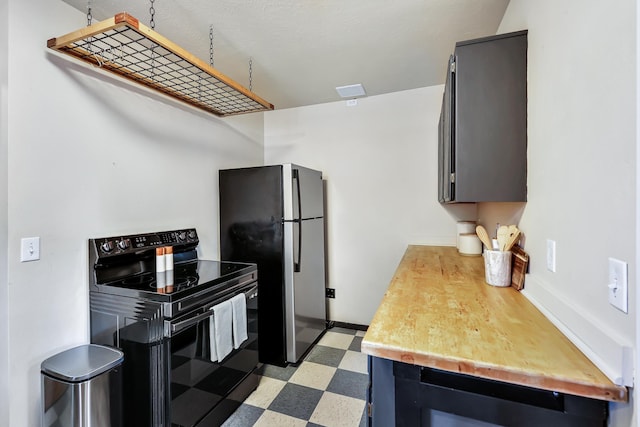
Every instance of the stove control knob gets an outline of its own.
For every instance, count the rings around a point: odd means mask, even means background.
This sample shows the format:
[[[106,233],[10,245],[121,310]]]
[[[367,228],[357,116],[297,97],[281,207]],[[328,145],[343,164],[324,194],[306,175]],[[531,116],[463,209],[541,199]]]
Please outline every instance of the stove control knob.
[[[107,253],[111,252],[114,248],[114,244],[113,241],[107,241],[103,243],[100,246],[103,252]]]
[[[178,240],[183,241],[186,239],[187,235],[188,234],[184,231],[182,231],[178,233]]]
[[[192,240],[196,238],[196,234],[195,230],[190,230],[188,233],[188,234],[189,239],[193,239]]]
[[[118,245],[119,249],[125,250],[129,248],[130,246],[130,240],[128,239],[123,239],[119,241],[117,245]]]

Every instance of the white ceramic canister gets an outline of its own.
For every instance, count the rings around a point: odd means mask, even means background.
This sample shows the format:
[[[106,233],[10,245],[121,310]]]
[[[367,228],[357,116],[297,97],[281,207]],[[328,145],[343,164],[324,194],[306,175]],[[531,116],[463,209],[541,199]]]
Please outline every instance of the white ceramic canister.
[[[456,240],[456,248],[460,250],[460,235],[462,234],[475,233],[476,225],[477,225],[475,221],[458,221],[456,227],[457,227]]]
[[[468,256],[478,256],[482,254],[482,244],[478,236],[474,233],[463,233],[459,235],[459,246],[458,250],[461,255]]]

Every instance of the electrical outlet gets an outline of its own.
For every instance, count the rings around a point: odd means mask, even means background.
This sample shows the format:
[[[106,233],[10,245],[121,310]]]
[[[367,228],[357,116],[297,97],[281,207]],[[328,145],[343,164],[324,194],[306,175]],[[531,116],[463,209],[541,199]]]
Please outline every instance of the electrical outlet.
[[[23,262],[39,260],[40,258],[40,237],[32,237],[28,238],[21,238],[21,252],[20,261]]]
[[[552,272],[556,272],[556,242],[553,240],[547,239],[547,269]]]
[[[326,297],[329,298],[335,298],[335,289],[333,288],[326,288]]]
[[[628,270],[627,263],[613,258],[608,258],[608,291],[609,303],[625,313],[628,313],[628,278],[627,272]]]

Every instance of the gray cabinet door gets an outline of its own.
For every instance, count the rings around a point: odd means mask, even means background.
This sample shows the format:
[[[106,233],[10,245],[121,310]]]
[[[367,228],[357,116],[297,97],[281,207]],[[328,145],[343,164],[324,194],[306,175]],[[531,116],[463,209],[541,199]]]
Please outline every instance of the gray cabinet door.
[[[442,104],[439,128],[439,157],[440,161],[439,168],[439,201],[442,203],[452,201],[454,196],[453,189],[453,183],[451,179],[451,174],[453,171],[453,150],[454,134],[453,134],[455,119],[452,114],[454,106],[454,99],[455,95],[454,86],[454,81],[455,75],[453,71],[455,64],[455,56],[451,54],[448,64],[446,81]]]
[[[450,127],[444,124],[445,133],[450,128],[452,144],[450,153],[452,160],[450,180],[450,196],[443,201],[468,202],[526,201],[527,181],[527,31],[521,31],[497,36],[457,43],[455,51],[455,73],[450,86],[445,89],[445,99],[451,91],[453,95],[451,111]],[[445,164],[440,166],[444,172],[449,164]],[[445,156],[441,156],[441,161],[449,161]]]

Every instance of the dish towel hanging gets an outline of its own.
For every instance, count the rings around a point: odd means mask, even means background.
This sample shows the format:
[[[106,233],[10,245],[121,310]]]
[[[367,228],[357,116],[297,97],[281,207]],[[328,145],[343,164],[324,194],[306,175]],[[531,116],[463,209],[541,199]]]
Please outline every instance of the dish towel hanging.
[[[241,293],[230,299],[233,310],[233,343],[234,349],[240,348],[241,343],[248,339],[247,330],[247,318],[245,294]]]
[[[210,341],[211,359],[213,362],[217,361],[221,362],[233,349],[232,323],[233,313],[231,301],[228,300],[216,305],[211,309],[214,313],[210,320]]]

